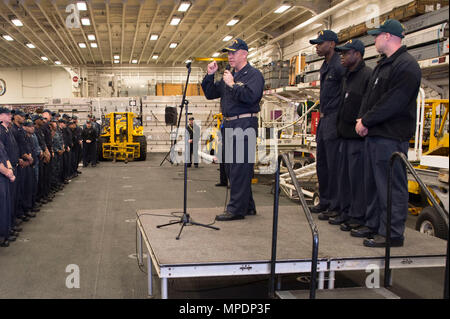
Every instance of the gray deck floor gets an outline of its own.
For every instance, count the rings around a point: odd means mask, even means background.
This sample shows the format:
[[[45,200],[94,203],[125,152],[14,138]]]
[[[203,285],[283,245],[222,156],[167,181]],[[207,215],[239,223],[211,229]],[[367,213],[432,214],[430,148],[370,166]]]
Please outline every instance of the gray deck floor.
[[[398,299],[400,298],[388,290],[384,288],[371,289],[361,288],[342,288],[331,290],[328,289],[324,290],[317,290],[316,299]],[[276,294],[282,299],[309,299],[309,291],[281,291]]]
[[[23,231],[17,241],[7,248],[0,248],[0,298],[147,298],[147,277],[138,267],[134,256],[136,252],[135,225],[136,211],[143,209],[151,210],[173,208],[182,209],[183,166],[172,166],[166,161],[162,167],[158,166],[165,154],[149,154],[147,162],[119,163],[105,162],[94,168],[81,168],[83,174],[74,180],[50,203],[44,206],[38,216],[27,223],[23,223]],[[255,276],[242,278],[220,278],[180,279],[169,282],[169,298],[263,298],[267,296],[267,276]],[[442,298],[443,268],[431,269],[415,269],[394,271],[395,292],[403,298]],[[224,207],[225,189],[213,186],[218,182],[218,165],[201,164],[200,168],[189,169],[188,208]],[[272,206],[271,187],[260,177],[260,182],[252,187],[257,207]],[[336,286],[354,287],[363,283],[367,274],[360,272],[349,272],[336,275]],[[66,272],[66,267],[72,264],[78,265],[80,272],[80,288],[66,288],[66,280],[70,273]],[[297,281],[297,275],[283,277],[285,289],[301,287],[307,289],[308,285]],[[189,227],[183,231],[180,243],[184,243],[192,236],[197,236],[202,230]],[[171,226],[164,230],[170,237],[170,245],[174,244],[178,226]],[[260,215],[248,218],[247,223],[260,223],[266,214],[261,211]],[[281,206],[297,206],[283,196],[280,201]],[[227,226],[219,225],[222,229],[213,235],[225,237]],[[200,221],[213,222],[211,217],[203,219],[193,213],[193,219]],[[407,226],[412,228],[417,217],[409,216]],[[159,296],[159,281],[155,280],[155,295]],[[271,229],[260,235],[269,240]],[[319,228],[328,227],[325,222],[318,222]],[[280,237],[284,231],[280,225]]]

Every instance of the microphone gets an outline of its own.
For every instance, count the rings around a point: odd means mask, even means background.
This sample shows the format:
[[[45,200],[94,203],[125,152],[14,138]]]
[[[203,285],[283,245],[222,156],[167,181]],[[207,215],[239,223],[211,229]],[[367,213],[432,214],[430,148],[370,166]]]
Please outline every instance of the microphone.
[[[226,70],[230,71],[231,69],[231,68],[230,64],[227,64],[226,66]]]

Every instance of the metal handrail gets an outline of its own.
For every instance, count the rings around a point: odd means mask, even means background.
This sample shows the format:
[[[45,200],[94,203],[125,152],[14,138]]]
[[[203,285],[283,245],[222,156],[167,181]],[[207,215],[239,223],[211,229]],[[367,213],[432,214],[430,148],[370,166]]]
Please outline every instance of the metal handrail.
[[[449,219],[448,212],[445,212],[443,208],[439,205],[419,176],[412,165],[403,153],[399,152],[394,152],[390,158],[390,169],[388,179],[387,209],[386,232],[385,266],[384,286],[389,288],[391,275],[390,264],[391,227],[392,209],[392,184],[393,166],[396,159],[400,159],[413,176],[429,200],[432,202],[433,206],[445,221],[447,228],[449,227]],[[449,252],[448,239],[447,241],[447,245],[446,266],[444,286],[444,298],[448,300],[448,286]]]
[[[312,233],[313,241],[311,269],[310,299],[315,299],[317,276],[318,253],[319,239],[318,229],[312,217],[311,213],[307,204],[300,186],[295,174],[288,156],[285,154],[278,155],[278,162],[275,179],[274,205],[273,210],[273,219],[272,242],[271,271],[269,286],[269,297],[274,299],[275,293],[275,275],[277,240],[278,216],[279,200],[280,178],[280,170],[281,160],[285,163],[299,197],[302,206],[310,227]]]

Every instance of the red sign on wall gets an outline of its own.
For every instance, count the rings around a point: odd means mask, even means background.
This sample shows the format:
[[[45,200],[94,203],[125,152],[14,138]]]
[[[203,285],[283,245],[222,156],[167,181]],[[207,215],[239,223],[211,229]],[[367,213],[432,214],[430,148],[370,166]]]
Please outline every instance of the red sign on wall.
[[[78,79],[80,79],[76,76],[73,77],[73,82],[78,82]]]

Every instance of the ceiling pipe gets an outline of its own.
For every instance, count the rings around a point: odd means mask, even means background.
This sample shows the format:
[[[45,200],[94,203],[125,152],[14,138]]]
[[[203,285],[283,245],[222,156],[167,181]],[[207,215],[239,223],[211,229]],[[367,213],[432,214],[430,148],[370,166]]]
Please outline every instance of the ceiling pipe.
[[[349,5],[359,0],[345,0],[317,15],[306,21],[300,24],[288,31],[273,39],[269,41],[266,45],[270,45],[275,43],[300,30],[304,28],[317,21],[320,21],[328,17],[337,11],[348,6]]]

